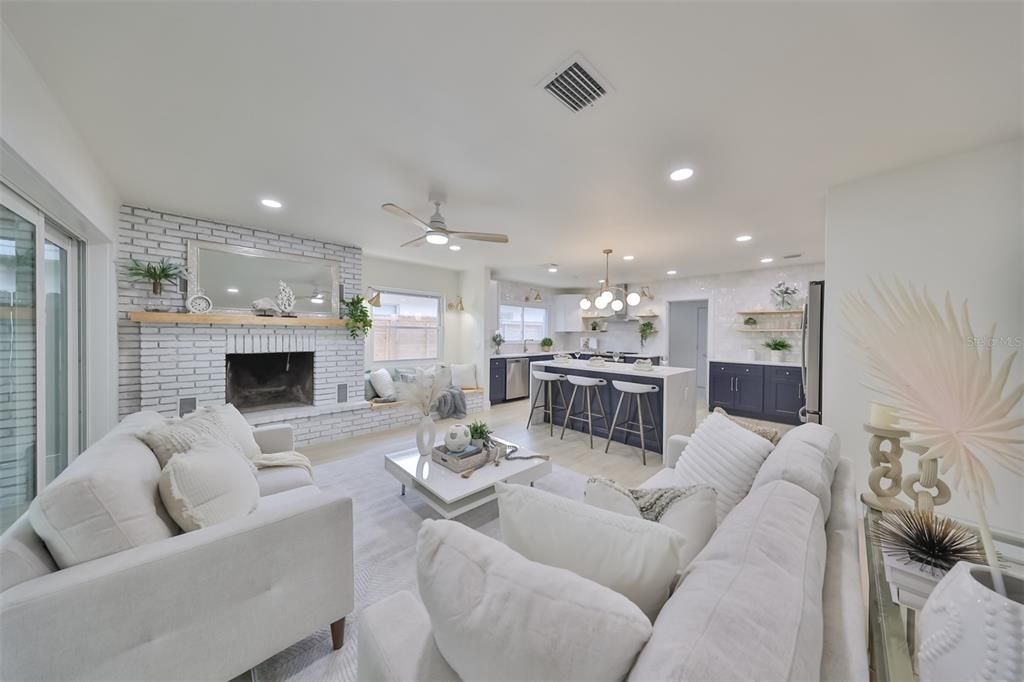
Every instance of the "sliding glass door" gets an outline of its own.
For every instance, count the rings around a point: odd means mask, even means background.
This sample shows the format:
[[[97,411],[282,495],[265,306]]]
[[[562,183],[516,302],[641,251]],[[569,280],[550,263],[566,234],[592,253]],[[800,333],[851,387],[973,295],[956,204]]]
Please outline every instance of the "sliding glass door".
[[[48,228],[43,213],[6,187],[0,185],[0,530],[6,529],[24,511],[41,488],[67,466],[79,447],[79,331],[78,266],[79,242],[52,226]]]

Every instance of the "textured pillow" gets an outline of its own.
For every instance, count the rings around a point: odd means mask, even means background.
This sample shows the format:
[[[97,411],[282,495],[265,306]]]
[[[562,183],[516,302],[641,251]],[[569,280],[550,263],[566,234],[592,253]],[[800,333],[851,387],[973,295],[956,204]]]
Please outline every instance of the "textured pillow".
[[[451,368],[452,379],[450,383],[464,389],[473,389],[477,387],[475,368],[475,364],[453,364]]]
[[[256,458],[262,454],[261,450],[255,439],[252,426],[247,422],[245,418],[233,404],[227,403],[214,407],[203,407],[199,411],[213,412],[220,416],[224,425],[226,435],[240,448],[242,453],[250,459]]]
[[[386,400],[395,400],[395,385],[391,375],[386,368],[380,368],[370,372],[369,378],[374,390],[379,397]]]
[[[611,512],[526,486],[498,483],[495,487],[497,493],[502,539],[507,546],[533,561],[566,569],[622,594],[638,606],[652,622],[670,594],[686,561],[696,553],[688,550],[689,539],[660,524]]]
[[[711,485],[717,492],[718,525],[725,517],[748,492],[761,466],[773,447],[769,441],[754,434],[721,415],[713,413],[708,415],[698,427],[676,463],[675,469],[680,485],[685,486],[703,484]]]
[[[158,426],[142,434],[141,438],[156,456],[161,468],[165,467],[173,455],[188,450],[201,440],[210,439],[217,440],[241,452],[241,448],[230,435],[221,414],[213,410],[204,410],[193,413],[182,419]]]
[[[217,440],[208,439],[198,442],[188,451],[175,454],[161,473],[159,484],[160,495],[169,514],[183,531],[192,531],[246,515],[256,509],[259,499],[259,485],[248,460],[240,453]]]
[[[761,425],[756,423],[734,417],[730,415],[721,407],[716,407],[713,412],[724,416],[740,426],[770,441],[773,445],[777,445],[780,439],[780,434],[778,429]]]
[[[681,534],[687,541],[683,548],[682,566],[687,565],[705,545],[715,531],[717,523],[716,493],[710,486],[698,485],[681,488],[628,489],[607,478],[593,476],[587,482],[584,494],[584,502],[589,505],[635,518],[641,518],[661,524]]]
[[[753,483],[753,490],[774,480],[786,480],[808,491],[819,499],[826,520],[830,517],[831,508],[831,489],[839,459],[839,438],[832,429],[816,423],[807,423],[789,431],[764,462]]]
[[[417,546],[417,575],[419,592],[431,622],[434,639],[445,660],[463,680],[623,680],[650,634],[652,625],[636,605],[618,593],[566,570],[532,562],[504,545],[457,522],[425,520],[420,529]]]
[[[370,401],[375,398],[379,397],[372,384],[369,371],[364,372],[364,400]]]
[[[153,412],[140,412],[127,417],[114,429],[73,460],[66,469],[33,500],[29,509],[29,518],[33,531],[42,539],[58,567],[63,568],[171,537],[180,531],[160,502],[158,490],[160,467],[152,452],[136,435],[164,422],[164,418]]]
[[[721,525],[698,558],[690,566],[684,579],[660,613],[651,638],[632,669],[629,679],[642,682],[656,680],[821,680],[823,633],[822,595],[827,550],[822,513],[815,496],[785,481],[774,481],[751,492]],[[830,619],[843,619],[842,613],[829,613]]]

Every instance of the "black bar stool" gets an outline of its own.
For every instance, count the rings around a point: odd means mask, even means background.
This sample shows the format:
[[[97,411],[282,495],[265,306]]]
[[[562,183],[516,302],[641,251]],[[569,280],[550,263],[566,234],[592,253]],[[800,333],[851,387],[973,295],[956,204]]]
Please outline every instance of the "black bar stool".
[[[554,408],[552,392],[552,385],[557,384],[562,403],[561,408],[568,410],[561,382],[566,379],[566,375],[536,370],[532,372],[533,377],[541,382],[535,394],[526,426],[529,430],[535,410],[539,407],[544,415],[548,416],[550,424],[549,435],[553,436],[554,419],[553,414]],[[546,388],[546,399],[543,405],[537,406],[538,400],[543,393]]]
[[[593,417],[600,417],[603,421],[607,429],[609,425],[599,387],[607,385],[606,379],[573,375],[567,375],[566,378],[573,387],[561,433],[560,439],[564,439],[565,431],[570,419],[587,422],[591,450],[593,447]],[[584,388],[585,404],[585,410],[572,415],[572,410],[579,387]],[[592,394],[596,395],[600,412],[593,412],[592,407]]]
[[[649,394],[660,391],[659,386],[614,380],[612,382],[613,387],[621,393],[609,431],[605,449],[606,454],[616,430],[639,435],[641,444],[642,464],[646,467],[646,449],[644,433],[646,429],[654,432],[659,450],[663,449],[649,402]],[[635,395],[637,421],[629,420],[630,407],[627,403],[626,421],[617,425],[619,413],[623,402],[627,395]],[[651,422],[645,426],[642,413],[641,396],[643,396]],[[637,430],[627,428],[634,425],[638,426]]]

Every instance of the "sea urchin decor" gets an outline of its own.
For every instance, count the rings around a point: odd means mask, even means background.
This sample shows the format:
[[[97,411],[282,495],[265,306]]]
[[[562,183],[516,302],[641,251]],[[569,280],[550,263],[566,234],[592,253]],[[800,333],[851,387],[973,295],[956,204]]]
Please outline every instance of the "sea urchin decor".
[[[984,550],[975,534],[968,528],[949,518],[918,510],[903,510],[883,513],[873,534],[883,552],[896,559],[917,562],[944,572],[950,570],[959,560],[984,565],[986,561]]]

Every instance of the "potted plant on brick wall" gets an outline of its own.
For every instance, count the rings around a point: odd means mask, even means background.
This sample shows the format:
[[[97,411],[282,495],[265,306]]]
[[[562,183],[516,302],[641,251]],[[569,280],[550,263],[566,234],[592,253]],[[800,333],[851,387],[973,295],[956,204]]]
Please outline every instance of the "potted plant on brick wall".
[[[137,281],[146,281],[150,283],[153,295],[161,295],[163,291],[163,284],[175,282],[184,272],[183,267],[179,264],[171,262],[164,258],[157,262],[141,262],[133,258],[127,267],[128,274]]]
[[[352,339],[358,339],[365,336],[368,331],[372,328],[373,321],[368,307],[362,296],[357,295],[345,302],[346,309],[345,320],[345,325]]]

